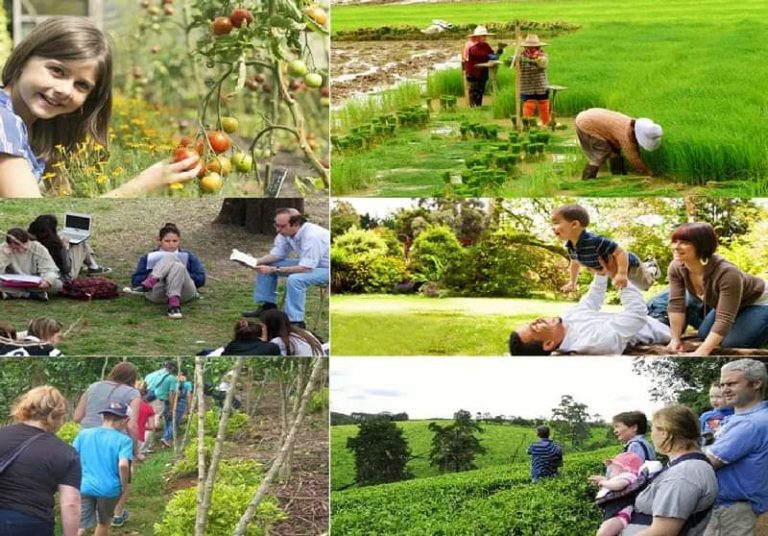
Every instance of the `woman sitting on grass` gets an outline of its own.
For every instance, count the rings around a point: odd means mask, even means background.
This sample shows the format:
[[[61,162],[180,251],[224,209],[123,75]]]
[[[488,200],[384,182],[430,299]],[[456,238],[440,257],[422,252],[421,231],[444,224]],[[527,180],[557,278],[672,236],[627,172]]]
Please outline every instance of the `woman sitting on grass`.
[[[321,356],[325,354],[321,343],[310,331],[300,328],[290,323],[287,315],[282,311],[275,309],[271,309],[262,312],[259,317],[260,321],[266,326],[267,334],[266,338],[279,347],[282,355],[287,356]]]
[[[70,244],[67,239],[60,238],[57,230],[58,220],[53,214],[39,215],[28,227],[28,233],[37,241],[46,247],[52,258],[59,269],[62,279],[66,281],[77,277],[84,266],[88,266],[87,275],[99,275],[111,272],[111,268],[99,266],[94,257],[93,251],[85,240],[77,244]]]
[[[181,304],[198,296],[197,289],[203,286],[206,280],[205,270],[199,258],[192,253],[180,248],[180,231],[174,223],[167,223],[159,230],[158,249],[142,256],[132,276],[132,293],[140,293],[154,303],[168,303],[167,316],[174,319],[182,319]]]
[[[49,252],[43,245],[36,241],[24,230],[20,228],[13,228],[7,231],[5,238],[5,243],[0,249],[0,274],[13,274],[40,277],[40,282],[35,286],[15,287],[8,283],[4,285],[0,281],[0,296],[4,299],[8,297],[36,299],[47,302],[49,293],[58,293],[63,289],[63,283],[59,270]]]
[[[267,335],[267,328],[263,323],[255,319],[247,319],[243,318],[236,323],[234,329],[234,340],[226,345],[221,355],[226,356],[250,356],[283,355],[279,346],[273,342],[264,342]]]

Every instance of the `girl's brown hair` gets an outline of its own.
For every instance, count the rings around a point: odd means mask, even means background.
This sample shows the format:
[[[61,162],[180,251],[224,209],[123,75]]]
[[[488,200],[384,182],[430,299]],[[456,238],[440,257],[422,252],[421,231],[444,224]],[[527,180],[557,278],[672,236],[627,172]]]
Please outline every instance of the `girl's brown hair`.
[[[669,452],[673,449],[688,450],[695,450],[699,448],[700,428],[698,417],[691,409],[686,406],[680,405],[671,405],[657,411],[652,418],[652,426],[662,430],[668,435],[661,444],[656,446],[664,451]]]
[[[63,325],[60,321],[47,317],[43,317],[34,319],[28,324],[27,333],[43,341],[48,341],[57,333],[62,332]]]
[[[62,425],[66,417],[67,401],[57,388],[48,385],[44,385],[32,389],[18,398],[11,410],[11,417],[17,422],[30,421],[37,421],[43,424],[47,431],[54,432]]]
[[[18,81],[29,59],[33,56],[61,61],[74,60],[96,60],[97,66],[95,86],[83,104],[81,110],[71,114],[61,115],[48,119],[39,119],[29,126],[30,145],[38,157],[42,157],[48,167],[57,161],[62,160],[64,155],[56,150],[56,145],[61,145],[65,152],[74,152],[77,144],[89,136],[106,149],[108,142],[108,133],[112,104],[112,54],[108,37],[87,18],[58,16],[49,18],[37,25],[27,37],[10,53],[2,72],[2,82],[5,87],[13,89],[14,84]]]
[[[133,387],[136,383],[138,376],[137,370],[134,364],[128,361],[124,361],[114,366],[111,370],[107,379],[111,381]]]
[[[234,327],[234,340],[239,341],[254,341],[261,340],[265,327],[263,323],[255,319],[249,319],[243,318],[236,323]]]

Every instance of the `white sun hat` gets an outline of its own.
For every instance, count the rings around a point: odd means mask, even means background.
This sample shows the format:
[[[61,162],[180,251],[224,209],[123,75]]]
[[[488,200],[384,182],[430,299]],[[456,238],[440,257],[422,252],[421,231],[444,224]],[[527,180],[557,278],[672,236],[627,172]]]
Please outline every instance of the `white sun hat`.
[[[483,36],[494,35],[494,34],[488,32],[486,27],[482,25],[480,25],[476,27],[474,31],[469,37]]]
[[[663,134],[662,127],[651,120],[647,118],[640,118],[635,121],[634,133],[640,146],[648,151],[653,151],[658,148],[661,143]]]

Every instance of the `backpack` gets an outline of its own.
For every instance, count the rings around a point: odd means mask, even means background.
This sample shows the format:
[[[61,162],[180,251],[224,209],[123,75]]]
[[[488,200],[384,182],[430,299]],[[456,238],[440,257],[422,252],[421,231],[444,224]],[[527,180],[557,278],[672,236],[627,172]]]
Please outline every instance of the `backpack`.
[[[154,388],[148,389],[144,398],[148,402],[152,402],[158,399],[155,390],[162,385],[165,380],[171,373],[166,373]]]
[[[62,292],[63,295],[74,299],[88,300],[95,299],[112,299],[119,296],[118,287],[115,283],[108,279],[101,277],[78,277],[65,282]]]

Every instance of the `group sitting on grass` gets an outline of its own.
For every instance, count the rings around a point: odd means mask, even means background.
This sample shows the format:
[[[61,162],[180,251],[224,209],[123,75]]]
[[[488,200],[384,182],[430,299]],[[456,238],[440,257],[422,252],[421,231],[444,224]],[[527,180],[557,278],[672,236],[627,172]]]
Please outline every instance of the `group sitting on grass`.
[[[18,398],[11,413],[16,423],[0,429],[0,536],[53,536],[55,524],[55,493],[59,493],[62,532],[64,536],[81,535],[93,527],[97,536],[107,536],[110,527],[122,527],[129,520],[128,503],[131,477],[137,463],[152,451],[152,430],[159,429],[161,446],[170,447],[181,431],[181,426],[191,405],[192,385],[174,363],[168,363],[139,381],[137,368],[131,362],[121,362],[111,370],[106,380],[91,384],[80,399],[74,411],[73,420],[81,425],[71,447],[55,435],[67,420],[67,401],[56,388],[49,386],[36,387]]]
[[[595,501],[603,513],[603,519],[596,536],[631,536],[647,534],[701,536],[751,536],[755,534],[758,516],[768,511],[768,404],[765,400],[767,375],[765,364],[752,358],[728,362],[721,368],[720,381],[709,391],[714,408],[698,416],[688,407],[681,405],[668,406],[654,413],[650,429],[645,413],[634,411],[621,413],[613,417],[614,434],[623,444],[622,452],[605,462],[606,474],[589,476],[589,482],[599,488]],[[548,427],[540,427],[537,432],[540,439],[529,447],[528,452],[532,457],[532,477],[534,481],[555,477],[563,463],[561,447],[549,439]],[[657,452],[667,458],[665,466],[655,459]],[[645,434],[650,430],[652,444],[645,439]]]
[[[576,280],[583,265],[595,275],[588,291],[575,307],[558,317],[537,320],[512,332],[508,341],[511,355],[545,355],[553,352],[595,355],[622,354],[629,346],[663,344],[670,353],[690,353],[697,356],[709,356],[717,347],[758,349],[768,344],[768,287],[765,280],[746,273],[716,254],[718,239],[713,227],[707,223],[685,223],[676,228],[671,237],[673,259],[668,268],[669,289],[652,298],[646,306],[640,291],[649,288],[658,274],[650,274],[649,263],[640,262],[637,256],[622,249],[616,242],[586,231],[590,221],[587,211],[579,205],[566,205],[555,210],[552,216],[552,228],[555,235],[565,241],[570,260],[570,282],[561,290],[576,291]],[[609,278],[618,290],[623,310],[615,313],[601,311]],[[700,344],[694,348],[682,340],[688,325],[696,329]]]

